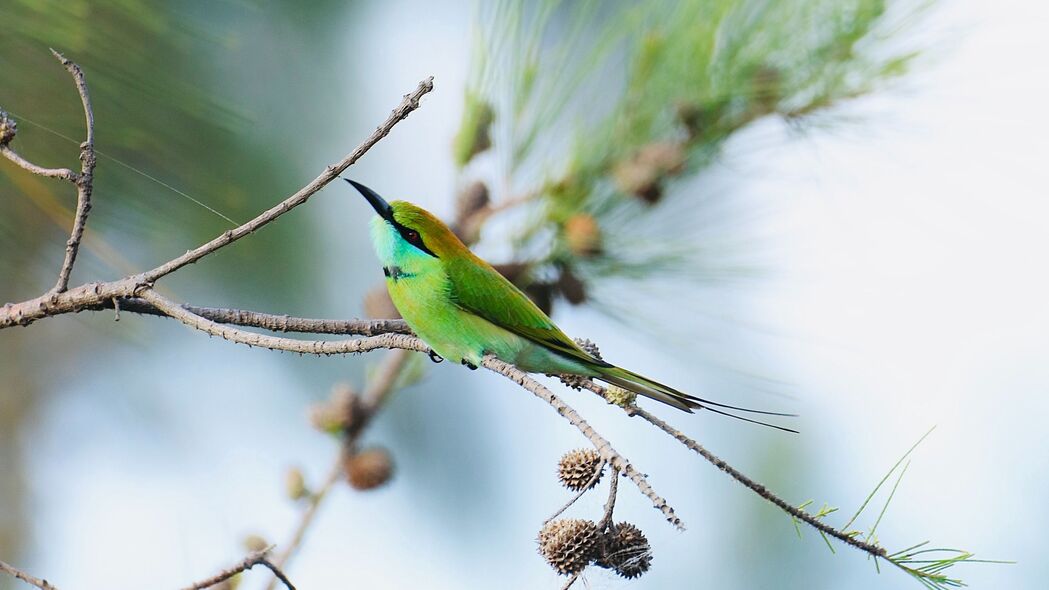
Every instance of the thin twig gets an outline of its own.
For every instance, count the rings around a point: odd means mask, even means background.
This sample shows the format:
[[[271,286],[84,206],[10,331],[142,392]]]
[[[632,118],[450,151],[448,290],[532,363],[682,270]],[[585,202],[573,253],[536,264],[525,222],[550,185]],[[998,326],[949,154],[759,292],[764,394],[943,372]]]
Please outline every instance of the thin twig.
[[[814,516],[788,503],[761,484],[745,475],[707,450],[697,442],[652,414],[641,408],[633,408],[632,413],[656,426],[671,436],[740,483],[761,497],[795,518],[808,524],[821,532],[831,536],[848,545],[861,550],[876,558],[886,558],[887,554],[884,548],[864,541],[826,524]]]
[[[280,553],[274,560],[274,564],[281,568],[285,567],[300,547],[306,535],[314,520],[320,506],[342,476],[343,471],[340,457],[337,457],[335,462],[321,487],[309,497],[308,502],[293,533],[291,538]],[[267,590],[272,590],[275,586],[276,582],[272,579],[266,586]]]
[[[79,66],[52,49],[51,52],[72,76],[80,96],[85,116],[86,138],[80,147],[81,172],[75,179],[78,194],[73,226],[66,244],[65,255],[53,293],[61,293],[67,289],[69,280],[85,230],[88,215],[91,209],[91,198],[93,190],[93,173],[96,162],[94,147],[94,121],[92,107],[83,72]]]
[[[528,391],[547,402],[563,417],[584,434],[591,442],[599,453],[613,469],[619,470],[632,480],[642,494],[649,498],[655,508],[661,511],[668,522],[684,531],[684,524],[664,498],[660,497],[651,486],[644,475],[636,470],[628,460],[611,446],[608,440],[595,431],[577,412],[547,388],[516,367],[489,355],[483,358],[482,366],[507,377]]]
[[[364,400],[361,408],[364,414],[356,428],[349,434],[327,478],[318,491],[310,496],[308,503],[290,540],[275,561],[278,566],[285,567],[301,546],[306,534],[313,522],[319,507],[344,473],[342,453],[353,451],[360,435],[389,397],[399,375],[405,365],[409,351],[405,349],[396,349],[387,353],[378,372],[368,385],[363,395]],[[273,590],[276,582],[272,581],[267,585],[266,590]]]
[[[233,566],[223,570],[215,575],[186,587],[182,590],[203,590],[220,583],[242,572],[250,569],[257,565],[261,565],[269,569],[280,582],[289,590],[295,590],[294,586],[278,566],[269,561],[267,557],[272,548],[267,548],[250,554]]]
[[[567,581],[566,581],[561,590],[569,590],[576,582],[576,581],[580,579],[582,575],[582,571],[574,573]]]
[[[140,279],[144,283],[151,283],[164,276],[198,260],[211,253],[263,227],[294,208],[306,202],[310,197],[336,178],[390,132],[394,126],[419,107],[421,97],[433,90],[433,76],[419,82],[415,91],[404,96],[402,102],[393,110],[388,118],[363,142],[354,150],[337,163],[329,166],[311,182],[280,203],[233,230],[229,230],[205,244],[142,274]]]
[[[584,486],[566,503],[543,522],[544,526],[559,516],[575,503],[586,493],[590,491],[602,474],[607,462],[602,458],[597,468],[594,473]]]
[[[47,168],[31,163],[20,155],[7,145],[0,145],[0,155],[2,155],[15,164],[29,172],[44,177],[60,179],[75,183],[78,174],[67,168]]]
[[[19,580],[23,581],[41,590],[57,590],[57,588],[46,580],[37,578],[0,560],[0,572],[8,574]]]
[[[609,496],[604,508],[604,515],[598,525],[598,529],[602,531],[608,530],[612,523],[614,508],[617,496],[618,479],[619,475],[618,471],[613,468],[609,485]]]

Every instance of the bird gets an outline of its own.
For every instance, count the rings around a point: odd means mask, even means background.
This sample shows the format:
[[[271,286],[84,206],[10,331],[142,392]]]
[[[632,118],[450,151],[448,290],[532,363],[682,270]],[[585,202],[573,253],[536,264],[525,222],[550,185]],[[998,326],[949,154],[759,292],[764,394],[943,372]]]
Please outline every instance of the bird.
[[[795,415],[750,409],[716,402],[685,393],[591,355],[570,338],[521,290],[468,248],[447,225],[427,210],[404,200],[388,202],[367,186],[347,178],[343,178],[365,198],[377,214],[370,222],[371,242],[382,266],[387,289],[393,304],[414,333],[430,347],[435,361],[444,359],[476,370],[486,355],[491,355],[526,372],[553,375],[576,375],[599,380],[689,413],[701,409],[789,432],[796,430],[734,414],[729,411],[788,417]]]

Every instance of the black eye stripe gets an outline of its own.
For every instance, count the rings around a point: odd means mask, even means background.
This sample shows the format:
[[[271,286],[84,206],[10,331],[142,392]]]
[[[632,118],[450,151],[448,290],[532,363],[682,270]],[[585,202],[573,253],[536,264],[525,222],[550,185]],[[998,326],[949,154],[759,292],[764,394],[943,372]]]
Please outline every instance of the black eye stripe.
[[[407,227],[393,220],[391,223],[404,239],[417,248],[427,254],[436,258],[438,257],[428,248],[426,246],[418,232]]]

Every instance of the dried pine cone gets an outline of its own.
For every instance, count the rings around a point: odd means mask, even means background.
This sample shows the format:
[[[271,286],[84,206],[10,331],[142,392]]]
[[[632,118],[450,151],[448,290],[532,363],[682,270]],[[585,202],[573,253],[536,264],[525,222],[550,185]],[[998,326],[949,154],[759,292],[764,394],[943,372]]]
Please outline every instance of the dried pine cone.
[[[358,490],[368,490],[376,488],[384,484],[390,479],[393,469],[392,460],[388,452],[384,448],[374,447],[343,458],[343,469],[351,486]]]
[[[547,376],[558,377],[562,383],[571,388],[577,390],[581,390],[585,388],[587,384],[591,382],[591,378],[579,375],[564,374],[558,375],[549,375]],[[576,338],[575,341],[582,349],[594,358],[598,360],[603,360],[596,344],[587,339]]]
[[[610,527],[605,534],[600,554],[595,560],[595,564],[601,567],[614,570],[617,574],[625,578],[630,579],[640,576],[650,568],[652,559],[651,547],[641,530],[631,523],[621,522]]]
[[[597,345],[588,339],[581,338],[577,338],[573,340],[589,355],[598,360],[603,360]]]
[[[569,490],[576,491],[593,488],[600,480],[602,474],[596,474],[602,462],[600,454],[595,449],[577,449],[564,454],[558,464],[558,474],[561,484]]]
[[[610,385],[606,387],[604,396],[607,402],[624,408],[628,408],[634,405],[637,397],[636,393],[614,385]]]
[[[6,111],[0,110],[0,146],[7,144],[15,138],[17,131],[17,125],[15,120],[10,118]]]
[[[601,535],[593,521],[580,519],[561,519],[549,522],[541,530],[538,537],[539,552],[544,558],[560,575],[572,575],[581,571],[594,560],[600,547]]]

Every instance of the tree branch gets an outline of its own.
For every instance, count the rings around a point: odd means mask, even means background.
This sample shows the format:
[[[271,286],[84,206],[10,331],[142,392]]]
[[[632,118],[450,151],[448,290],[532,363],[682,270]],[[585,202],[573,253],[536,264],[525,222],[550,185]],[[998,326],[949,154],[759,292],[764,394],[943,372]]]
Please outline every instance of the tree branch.
[[[723,460],[711,453],[696,441],[649,412],[635,405],[623,408],[629,416],[637,416],[659,428],[722,471],[761,497],[797,519],[828,535],[833,537],[846,544],[865,552],[874,557],[887,558],[887,552],[883,547],[865,542],[855,536],[829,526],[814,516],[788,503],[766,487],[747,476]],[[581,386],[605,398],[606,388],[588,379]]]
[[[661,511],[668,522],[679,529],[684,530],[684,524],[664,498],[660,497],[651,486],[644,475],[636,470],[630,462],[613,448],[610,443],[592,428],[577,412],[544,386],[516,367],[492,356],[486,356],[482,361],[482,366],[505,376],[551,405],[554,409],[587,437],[610,466],[630,478],[642,494],[649,498],[655,508]]]
[[[643,409],[635,407],[631,409],[632,414],[638,416],[659,428],[698,454],[713,465],[761,497],[797,519],[802,521],[823,533],[833,537],[846,544],[861,550],[874,557],[887,558],[887,553],[884,548],[864,541],[828,525],[812,515],[788,503],[763,485],[750,478],[707,450],[696,441],[674,428],[664,421]]]
[[[2,155],[15,164],[29,172],[44,177],[60,179],[75,183],[77,178],[77,174],[68,168],[45,168],[32,163],[25,159],[6,144],[0,144],[0,155]]]
[[[404,95],[402,102],[393,110],[388,118],[363,142],[353,151],[335,164],[327,166],[325,170],[311,182],[281,202],[250,221],[232,230],[227,231],[209,242],[198,247],[141,275],[141,282],[151,283],[162,277],[215,251],[263,227],[294,208],[304,203],[314,194],[337,177],[347,168],[354,163],[376,143],[387,135],[397,123],[404,119],[413,111],[419,107],[421,97],[433,90],[433,76],[420,82],[416,90],[409,94]]]
[[[233,566],[222,571],[215,575],[186,587],[182,590],[203,590],[225,581],[242,572],[250,569],[257,565],[261,565],[269,569],[280,582],[289,590],[295,590],[294,586],[278,566],[270,562],[267,557],[272,548],[267,549],[250,554]]]
[[[430,348],[416,337],[402,334],[384,334],[359,339],[324,341],[315,340],[311,341],[272,336],[243,330],[214,322],[191,312],[152,289],[145,288],[140,291],[139,297],[166,315],[198,330],[233,342],[275,350],[317,355],[353,354],[379,349],[390,349],[397,348],[422,352],[429,352]]]
[[[149,286],[156,280],[202,258],[266,225],[298,205],[302,204],[361,157],[376,143],[388,134],[394,126],[419,107],[421,97],[433,90],[433,77],[421,81],[415,91],[406,95],[385,121],[358,147],[336,164],[328,166],[324,172],[307,185],[280,203],[235,229],[227,231],[210,241],[151,270],[110,282],[85,284],[71,289],[55,289],[38,297],[18,303],[8,303],[0,308],[0,329],[18,325],[25,326],[37,320],[62,314],[111,307],[113,299],[133,298],[141,288]],[[10,159],[13,153],[5,145],[0,150]],[[32,167],[46,173],[47,169]],[[78,220],[81,212],[78,204]]]
[[[12,576],[17,579],[25,582],[41,590],[57,590],[57,588],[44,579],[34,577],[0,560],[0,571]]]
[[[66,244],[65,256],[55,285],[51,292],[60,293],[67,289],[70,276],[83,237],[88,215],[91,209],[91,197],[93,190],[93,173],[96,163],[94,147],[94,122],[93,113],[84,75],[79,66],[52,49],[51,52],[72,76],[80,96],[85,116],[86,138],[80,147],[81,173],[73,180],[77,187],[77,205],[72,230]]]
[[[370,381],[363,395],[363,402],[360,409],[363,415],[346,435],[342,448],[321,488],[311,496],[297,526],[284,550],[275,560],[277,566],[284,568],[301,546],[307,532],[314,520],[320,505],[343,475],[342,453],[353,452],[360,436],[383,405],[393,390],[397,377],[405,365],[408,355],[408,350],[392,350],[386,355],[377,375]],[[265,590],[273,590],[276,582],[270,581]]]

